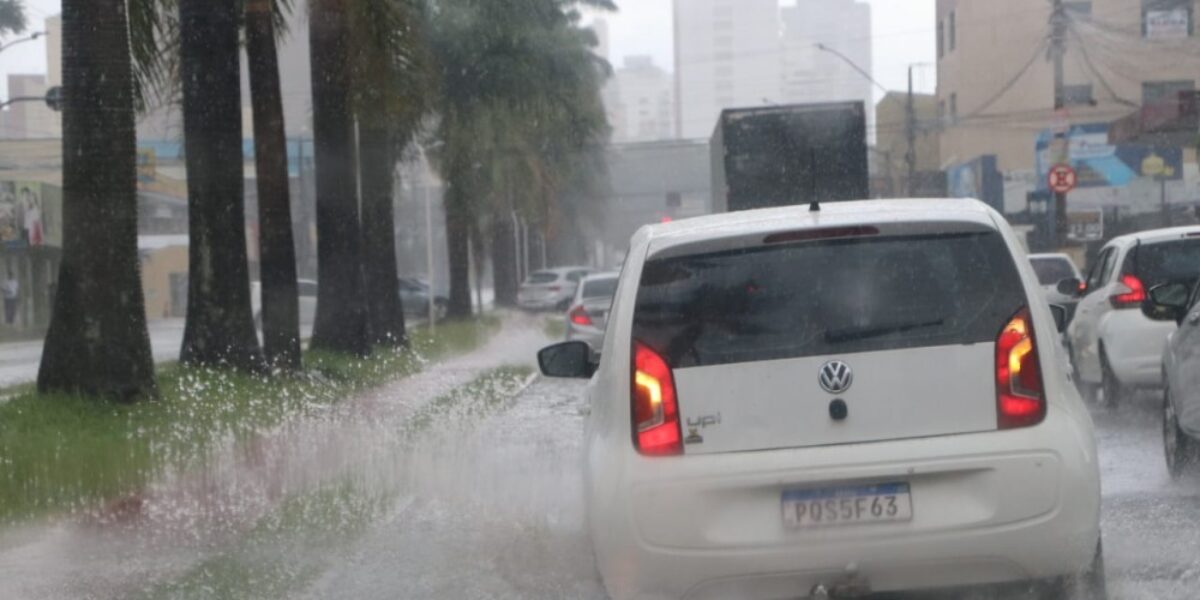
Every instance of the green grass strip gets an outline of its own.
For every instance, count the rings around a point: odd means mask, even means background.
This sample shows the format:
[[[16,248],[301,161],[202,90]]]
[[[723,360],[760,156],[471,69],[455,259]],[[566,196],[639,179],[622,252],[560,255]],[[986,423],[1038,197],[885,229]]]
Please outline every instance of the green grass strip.
[[[191,468],[204,459],[216,440],[241,438],[278,424],[286,417],[334,404],[355,392],[415,373],[430,361],[475,348],[499,328],[499,319],[491,315],[480,320],[439,323],[434,337],[425,329],[414,329],[411,334],[412,350],[381,349],[368,358],[313,351],[305,355],[305,374],[256,377],[225,370],[170,366],[159,370],[160,401],[121,405],[72,395],[39,395],[29,387],[15,391],[10,400],[0,405],[0,524],[101,506],[105,502],[137,491],[168,469]]]

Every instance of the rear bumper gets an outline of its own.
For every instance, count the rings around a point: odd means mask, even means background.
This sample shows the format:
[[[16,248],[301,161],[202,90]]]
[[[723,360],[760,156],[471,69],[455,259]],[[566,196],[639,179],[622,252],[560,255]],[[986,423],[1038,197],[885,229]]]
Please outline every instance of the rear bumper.
[[[1124,385],[1157,387],[1162,384],[1162,355],[1168,336],[1177,328],[1173,321],[1153,321],[1135,309],[1109,311],[1100,324],[1100,338],[1103,343],[1105,356],[1116,378]]]
[[[566,340],[572,340],[585,341],[594,351],[599,351],[603,345],[605,332],[594,327],[578,326],[568,321],[566,332]]]
[[[1099,479],[1090,429],[1052,406],[1045,423],[1023,430],[839,446],[647,460],[634,455],[618,477],[617,493],[592,493],[592,532],[601,573],[613,598],[772,598],[807,595],[814,585],[842,583],[853,570],[878,592],[1035,580],[1077,572],[1089,565],[1099,534]],[[912,488],[913,521],[805,530],[786,530],[779,515],[781,490],[790,488],[907,480]],[[604,477],[593,474],[593,492]]]
[[[528,310],[546,311],[555,310],[567,299],[561,297],[554,296],[548,297],[525,297],[519,296],[517,304],[520,308]]]

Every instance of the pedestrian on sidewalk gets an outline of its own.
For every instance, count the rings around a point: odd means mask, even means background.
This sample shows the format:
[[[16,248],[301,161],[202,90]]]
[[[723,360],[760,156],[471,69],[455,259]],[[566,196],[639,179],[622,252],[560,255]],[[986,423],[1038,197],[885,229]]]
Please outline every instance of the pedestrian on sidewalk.
[[[7,272],[7,276],[0,288],[3,294],[5,319],[6,324],[13,325],[16,317],[19,300],[19,283],[10,268]]]

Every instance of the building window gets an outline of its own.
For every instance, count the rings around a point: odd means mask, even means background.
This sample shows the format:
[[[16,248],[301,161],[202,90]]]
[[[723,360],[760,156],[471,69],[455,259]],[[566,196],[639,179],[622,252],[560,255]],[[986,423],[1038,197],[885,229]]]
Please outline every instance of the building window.
[[[944,22],[939,21],[937,25],[937,55],[939,59],[943,57],[945,53],[944,50]]]
[[[1144,105],[1148,105],[1152,104],[1177,99],[1179,92],[1194,92],[1196,88],[1194,80],[1173,80],[1171,81],[1153,81],[1143,82],[1142,87],[1142,100]]]
[[[1143,38],[1155,40],[1170,40],[1185,39],[1191,37],[1194,32],[1194,19],[1193,4],[1191,0],[1142,0],[1142,26]]]
[[[949,97],[949,118],[951,123],[956,122],[958,117],[958,112],[957,93],[951,93]]]
[[[1065,85],[1063,89],[1063,101],[1065,106],[1096,105],[1093,95],[1093,89],[1091,84],[1081,84],[1079,85]]]
[[[938,117],[939,121],[944,121],[946,117],[946,104],[945,100],[939,100],[937,109],[938,111]]]
[[[1068,1],[1063,3],[1065,10],[1069,12],[1074,16],[1091,16],[1092,12],[1092,4],[1091,0],[1085,1],[1074,0],[1076,1]]]
[[[732,31],[733,27],[733,23],[732,20],[726,19],[720,19],[713,22],[713,26],[714,32],[723,32]]]
[[[731,81],[725,80],[717,80],[714,84],[715,91],[719,93],[724,92],[731,93],[733,89],[733,85]]]
[[[714,37],[714,45],[718,47],[732,47],[733,41],[732,36],[728,35],[719,35]]]
[[[948,18],[948,26],[947,30],[948,42],[948,51],[953,52],[956,47],[956,16],[954,11],[950,11]]]

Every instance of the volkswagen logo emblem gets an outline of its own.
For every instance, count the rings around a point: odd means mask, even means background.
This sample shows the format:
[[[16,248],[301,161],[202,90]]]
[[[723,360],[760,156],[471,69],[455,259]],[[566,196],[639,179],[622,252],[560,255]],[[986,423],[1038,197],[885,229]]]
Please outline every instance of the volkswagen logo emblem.
[[[822,389],[831,394],[838,394],[843,393],[851,387],[853,379],[853,374],[851,368],[844,362],[838,360],[834,360],[825,363],[820,369],[818,380]]]

